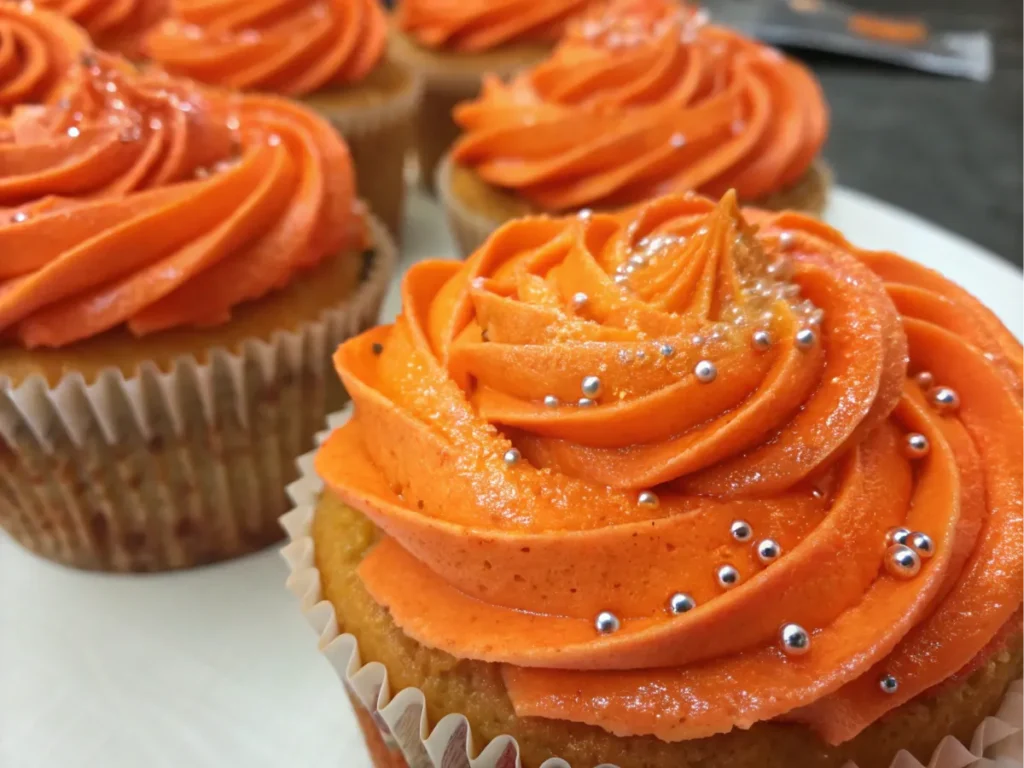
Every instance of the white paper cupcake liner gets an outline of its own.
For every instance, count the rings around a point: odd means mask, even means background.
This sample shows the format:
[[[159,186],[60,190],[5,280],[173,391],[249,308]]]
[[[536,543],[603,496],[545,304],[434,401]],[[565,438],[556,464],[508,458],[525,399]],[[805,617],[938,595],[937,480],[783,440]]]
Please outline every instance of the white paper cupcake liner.
[[[319,648],[353,699],[364,707],[377,725],[385,744],[403,755],[410,768],[511,768],[520,766],[518,745],[512,736],[500,736],[489,742],[477,756],[469,723],[463,715],[449,714],[431,728],[426,715],[425,694],[417,688],[407,688],[392,695],[385,666],[374,661],[363,665],[357,640],[351,634],[341,634],[332,604],[323,598],[311,530],[315,507],[324,485],[314,470],[315,450],[299,458],[300,477],[286,489],[296,507],[280,519],[290,541],[281,551],[291,571],[286,586],[298,599],[303,615],[319,637]],[[1024,763],[1024,731],[1024,680],[1012,682],[996,714],[985,719],[966,745],[951,735],[942,740],[926,767],[906,751],[899,752],[888,768],[1020,768]],[[328,430],[317,434],[318,444],[351,417],[351,405],[328,417]],[[550,758],[540,768],[593,768],[589,766],[572,766],[561,758]],[[596,768],[618,768],[609,763]],[[852,761],[844,768],[858,768]]]
[[[37,374],[16,385],[0,377],[0,528],[29,550],[64,564],[97,570],[134,571],[185,567],[238,555],[270,544],[281,535],[275,519],[289,507],[282,488],[295,477],[294,458],[309,449],[327,411],[341,405],[341,390],[329,361],[339,342],[374,324],[396,259],[395,247],[382,224],[369,217],[374,256],[354,293],[295,331],[276,332],[269,340],[249,339],[235,352],[219,347],[176,359],[166,372],[147,361],[128,377],[112,366],[88,382],[81,373],[68,373],[52,388],[43,376]]]

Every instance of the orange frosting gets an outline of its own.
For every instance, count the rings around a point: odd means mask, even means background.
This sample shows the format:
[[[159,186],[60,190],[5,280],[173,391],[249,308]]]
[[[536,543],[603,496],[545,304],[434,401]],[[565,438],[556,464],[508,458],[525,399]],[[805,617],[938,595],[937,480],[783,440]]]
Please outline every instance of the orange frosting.
[[[468,53],[482,52],[508,44],[555,41],[563,30],[567,21],[582,12],[593,0],[465,0],[400,0],[396,14],[400,28],[412,35],[424,46]]]
[[[30,4],[0,3],[0,115],[20,104],[45,102],[51,99],[71,64],[82,52],[92,48],[88,37],[79,27],[57,15],[36,9]]]
[[[274,92],[292,96],[303,95],[326,87],[360,81],[379,63],[386,45],[387,22],[378,0],[322,0],[312,3],[302,0],[173,0],[173,15],[150,34],[144,42],[148,55],[169,71],[220,86]]]
[[[755,200],[793,184],[808,170],[827,137],[828,113],[820,87],[807,68],[771,49],[723,28],[705,24],[702,16],[666,0],[627,0],[575,25],[547,61],[507,82],[486,77],[480,97],[457,107],[453,116],[465,133],[452,150],[455,161],[473,167],[482,179],[495,186],[515,191],[545,211],[557,211],[628,204],[661,194],[693,190],[717,196],[734,187],[743,200]]]
[[[359,567],[364,585],[410,638],[461,657],[501,663],[516,714],[580,721],[620,734],[653,734],[668,741],[697,738],[781,716],[805,721],[834,744],[850,738],[887,711],[954,674],[973,660],[1017,611],[1022,599],[1022,468],[1021,347],[992,314],[943,277],[893,254],[860,251],[823,223],[795,214],[741,213],[732,191],[717,204],[692,196],[668,196],[620,213],[517,220],[501,228],[466,263],[428,262],[413,266],[402,283],[403,312],[394,325],[375,329],[342,345],[335,364],[356,406],[355,416],[320,449],[316,467],[329,488],[376,523],[385,535]],[[888,571],[887,533],[897,525],[930,536],[934,550],[911,579]],[[797,657],[780,648],[780,627],[790,621],[811,633],[810,651]],[[939,410],[933,383],[958,391],[959,409]],[[690,595],[697,607],[676,616],[669,608],[674,593]],[[924,435],[931,447],[924,457],[909,454],[908,434]],[[621,626],[601,634],[594,619],[612,611]],[[761,558],[757,545],[774,539],[782,556]],[[898,677],[898,692],[887,695],[878,683],[886,673]],[[750,526],[750,537],[732,534],[737,520]]]
[[[145,33],[163,18],[167,11],[169,0],[34,0],[35,4],[52,10],[69,17],[86,29],[92,39],[100,48],[136,58],[140,55],[140,44]]]
[[[354,208],[354,183],[347,147],[328,124],[308,110],[278,98],[201,92],[189,83],[160,76],[136,77],[115,59],[87,57],[76,67],[61,98],[49,108],[21,108],[0,124],[0,275],[0,329],[26,346],[61,346],[124,324],[137,335],[180,325],[204,325],[228,321],[233,305],[260,297],[347,245],[362,244],[361,221]]]

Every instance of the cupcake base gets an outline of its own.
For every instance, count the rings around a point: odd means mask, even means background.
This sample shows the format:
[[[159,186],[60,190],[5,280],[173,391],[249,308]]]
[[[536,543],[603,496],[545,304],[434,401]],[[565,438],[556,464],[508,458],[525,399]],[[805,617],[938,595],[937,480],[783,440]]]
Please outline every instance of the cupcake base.
[[[455,242],[463,256],[471,255],[499,226],[510,220],[541,213],[527,201],[511,192],[493,186],[484,181],[471,169],[454,162],[450,155],[445,155],[436,169],[436,184]],[[764,198],[753,201],[743,201],[744,205],[774,210],[792,209],[818,217],[823,213],[832,181],[832,173],[828,166],[819,158],[794,185]]]
[[[429,188],[433,187],[438,164],[460,132],[452,117],[452,111],[459,103],[473,98],[479,93],[483,73],[490,73],[506,78],[543,60],[551,46],[534,44],[509,45],[495,50],[478,53],[458,53],[425,48],[400,30],[393,27],[389,42],[389,56],[412,71],[420,73],[424,79],[424,92],[415,126],[415,145],[420,168],[420,180]]]
[[[395,237],[400,237],[405,194],[404,175],[405,156],[413,144],[414,123],[422,94],[422,80],[413,72],[385,58],[365,80],[356,85],[317,92],[306,97],[303,102],[327,119],[344,137],[351,153],[359,194]]]
[[[1020,631],[965,680],[949,683],[896,709],[846,744],[830,748],[802,725],[770,722],[700,740],[667,744],[652,737],[618,737],[592,726],[534,718],[517,718],[507,697],[498,665],[462,660],[425,647],[406,637],[363,587],[356,570],[364,554],[377,540],[375,527],[308,476],[289,490],[301,507],[283,520],[294,542],[284,551],[294,570],[290,582],[315,626],[322,627],[321,647],[367,712],[362,718],[378,768],[400,767],[398,748],[410,766],[448,765],[437,758],[464,753],[470,731],[487,745],[475,764],[485,768],[514,764],[517,753],[524,768],[577,767],[611,764],[620,768],[789,768],[796,765],[818,768],[839,768],[852,762],[863,768],[920,765],[899,750],[906,750],[918,760],[936,766],[967,766],[971,753],[978,755],[992,743],[1020,730],[1020,690],[1003,697],[1022,672]],[[1002,718],[991,718],[1003,702]],[[371,728],[375,725],[383,736],[374,739]],[[390,691],[401,691],[389,705]]]
[[[374,324],[395,258],[394,247],[382,225],[371,223],[373,250],[329,258],[282,290],[238,308],[231,322],[212,329],[176,329],[136,339],[121,329],[62,349],[0,350],[0,368],[6,379],[0,399],[0,428],[4,449],[0,457],[0,526],[22,546],[48,559],[77,568],[110,571],[152,571],[195,566],[252,552],[281,538],[276,518],[289,507],[283,487],[295,477],[294,458],[309,448],[325,414],[345,400],[329,361],[340,341]]]

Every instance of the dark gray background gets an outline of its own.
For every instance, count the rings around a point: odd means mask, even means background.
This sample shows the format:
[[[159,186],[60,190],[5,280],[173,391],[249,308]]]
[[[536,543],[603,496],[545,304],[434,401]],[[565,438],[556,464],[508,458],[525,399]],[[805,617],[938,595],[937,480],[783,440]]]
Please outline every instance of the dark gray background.
[[[935,28],[988,30],[993,37],[996,65],[994,77],[986,83],[956,80],[843,58],[793,52],[811,65],[823,83],[832,111],[831,134],[824,154],[836,171],[838,182],[916,213],[983,246],[1019,266],[1022,261],[1022,167],[1022,33],[1022,0],[846,0],[847,4],[881,13],[920,16]]]

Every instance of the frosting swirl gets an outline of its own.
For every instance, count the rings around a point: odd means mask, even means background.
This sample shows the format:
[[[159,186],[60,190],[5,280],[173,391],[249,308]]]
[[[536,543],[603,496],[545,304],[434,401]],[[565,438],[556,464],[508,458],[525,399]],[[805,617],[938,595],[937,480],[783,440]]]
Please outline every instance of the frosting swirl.
[[[540,2],[533,0],[467,0],[458,3],[444,2],[437,0],[401,0],[396,11],[397,24],[423,45],[432,48],[440,48],[467,53],[477,53],[510,44],[538,42],[552,42],[558,39],[567,21],[582,12],[593,0],[547,0]]]
[[[705,24],[701,15],[666,0],[630,0],[576,24],[547,61],[505,83],[493,76],[485,79],[480,97],[457,107],[453,117],[465,133],[453,148],[453,159],[472,168],[488,184],[515,191],[544,211],[563,211],[585,207],[615,207],[667,193],[695,190],[718,197],[732,187],[744,201],[753,201],[790,186],[809,170],[827,134],[827,109],[820,87],[806,67],[772,49],[723,28]]]
[[[385,535],[359,566],[364,585],[407,635],[458,657],[501,663],[516,714],[580,721],[620,734],[652,734],[669,741],[701,737],[784,715],[806,721],[834,743],[849,739],[880,715],[962,669],[999,631],[1021,604],[1021,347],[989,312],[946,280],[893,254],[861,252],[824,224],[796,214],[741,213],[733,192],[718,202],[672,195],[620,213],[518,220],[503,227],[466,263],[430,262],[415,265],[404,278],[400,319],[343,344],[335,364],[357,407],[354,418],[331,436],[318,455],[317,468],[330,490],[374,521]],[[796,657],[779,646],[779,627],[797,623],[810,636],[810,652]],[[887,537],[899,526],[929,535],[932,549],[905,552]],[[882,673],[899,675],[899,693],[889,696],[878,687]],[[960,409],[938,409],[946,396],[935,383],[959,392]]]
[[[19,104],[46,102],[51,98],[71,64],[82,52],[92,48],[88,36],[74,24],[55,14],[36,9],[30,4],[1,3],[0,8],[0,115]]]
[[[387,21],[377,0],[322,0],[313,4],[300,0],[266,0],[256,3],[246,0],[173,0],[173,15],[149,34],[144,45],[149,56],[171,72],[216,85],[242,89],[268,91],[293,96],[306,94],[332,85],[340,85],[361,81],[379,62],[386,47]]]
[[[354,184],[347,146],[326,122],[296,104],[278,98],[203,92],[190,83],[160,75],[136,76],[114,58],[89,56],[72,72],[62,98],[50,108],[17,109],[0,129],[0,248],[6,257],[0,271],[0,328],[27,346],[61,346],[124,324],[137,335],[181,325],[205,325],[227,321],[233,306],[259,297],[287,283],[297,271],[313,266],[348,245],[361,244],[362,227],[354,208]]]
[[[83,27],[98,47],[136,59],[140,54],[141,41],[145,33],[166,14],[169,0],[118,0],[114,2],[107,0],[33,0],[37,5],[47,8],[70,18]]]

